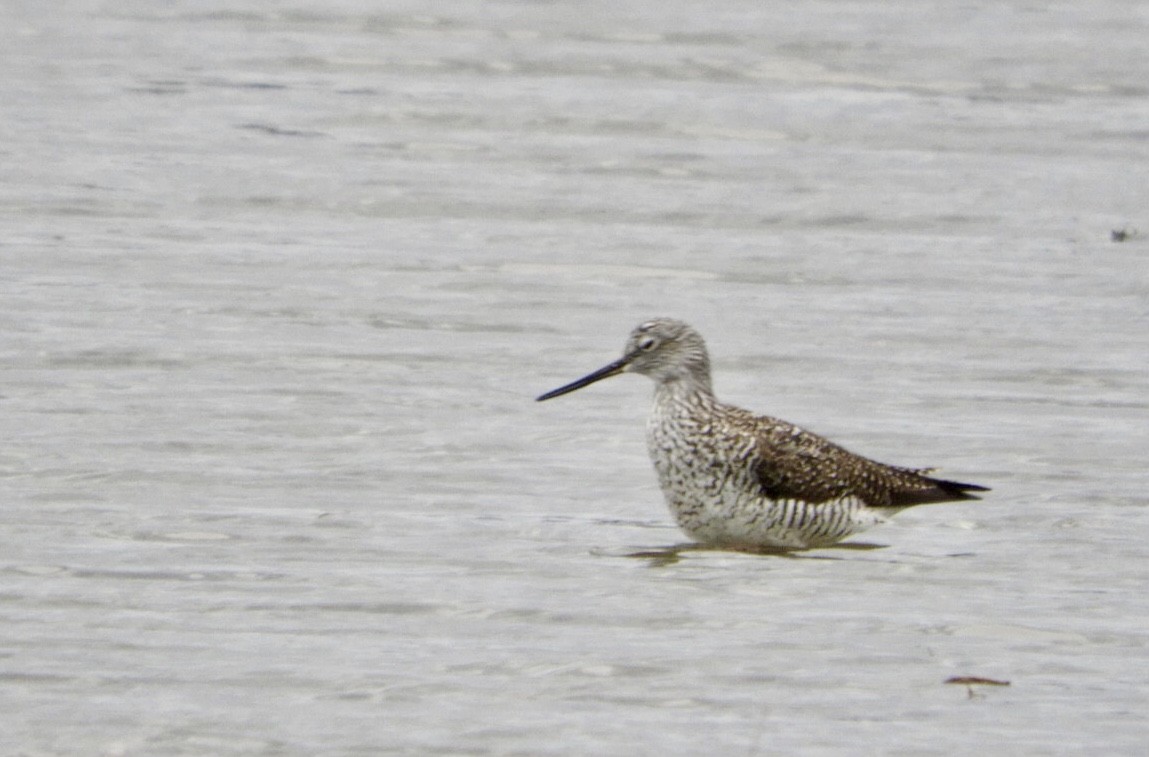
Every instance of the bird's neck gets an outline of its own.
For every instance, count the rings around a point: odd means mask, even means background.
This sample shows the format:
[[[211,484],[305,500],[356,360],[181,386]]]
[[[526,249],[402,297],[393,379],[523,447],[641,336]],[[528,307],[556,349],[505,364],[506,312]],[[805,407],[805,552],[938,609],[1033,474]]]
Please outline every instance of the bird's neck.
[[[677,410],[687,410],[693,408],[713,406],[716,402],[712,389],[709,375],[695,372],[689,372],[681,375],[665,377],[656,384],[655,397],[655,405],[664,412],[673,412]]]

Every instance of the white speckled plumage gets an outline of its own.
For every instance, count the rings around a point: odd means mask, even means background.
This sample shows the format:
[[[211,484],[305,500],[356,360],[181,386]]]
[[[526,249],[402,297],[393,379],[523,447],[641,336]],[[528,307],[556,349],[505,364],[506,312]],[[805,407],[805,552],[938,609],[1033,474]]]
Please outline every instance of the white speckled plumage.
[[[669,508],[684,532],[702,544],[741,549],[802,549],[830,545],[883,521],[888,516],[911,505],[977,498],[970,491],[986,491],[985,487],[931,478],[928,471],[889,466],[854,454],[818,436],[783,421],[719,402],[712,392],[708,354],[701,336],[685,322],[661,317],[642,323],[630,333],[622,358],[585,377],[537,398],[544,401],[622,372],[643,373],[656,382],[654,406],[647,425],[648,448]]]

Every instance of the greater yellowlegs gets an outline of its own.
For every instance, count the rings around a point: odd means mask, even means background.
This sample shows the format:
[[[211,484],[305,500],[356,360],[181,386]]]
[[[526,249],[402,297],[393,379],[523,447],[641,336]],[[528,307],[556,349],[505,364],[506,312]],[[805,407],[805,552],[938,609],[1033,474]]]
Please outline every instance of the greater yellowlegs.
[[[580,379],[536,398],[545,401],[626,371],[646,375],[656,382],[654,406],[647,424],[648,449],[670,509],[682,530],[701,544],[748,550],[802,549],[827,546],[882,522],[901,509],[920,504],[979,499],[969,492],[988,491],[987,487],[933,478],[930,470],[890,466],[857,455],[819,436],[781,420],[718,402],[713,394],[708,353],[701,335],[688,325],[675,319],[659,318],[643,322],[631,332],[621,358]]]

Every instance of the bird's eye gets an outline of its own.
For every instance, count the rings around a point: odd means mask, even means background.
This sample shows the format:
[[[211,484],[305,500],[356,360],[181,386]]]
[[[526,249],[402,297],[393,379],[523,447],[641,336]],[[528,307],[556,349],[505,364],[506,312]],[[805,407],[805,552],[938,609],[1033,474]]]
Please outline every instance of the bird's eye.
[[[649,351],[654,348],[656,344],[656,340],[650,337],[644,337],[638,341],[637,345],[641,351]]]

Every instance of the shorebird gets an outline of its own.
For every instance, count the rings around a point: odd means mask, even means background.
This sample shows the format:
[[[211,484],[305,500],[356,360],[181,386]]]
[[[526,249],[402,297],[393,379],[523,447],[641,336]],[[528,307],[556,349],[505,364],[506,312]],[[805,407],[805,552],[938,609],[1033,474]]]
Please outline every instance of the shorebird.
[[[708,546],[755,551],[794,550],[828,546],[882,522],[903,509],[920,504],[979,499],[969,492],[989,491],[986,487],[931,477],[932,468],[914,469],[883,464],[853,453],[813,433],[776,418],[758,415],[718,401],[712,391],[709,355],[701,335],[683,321],[660,317],[639,324],[630,334],[621,358],[571,383],[539,396],[536,401],[552,399],[621,373],[648,375],[656,384],[653,407],[646,430],[648,448],[666,501],[680,528],[695,541]]]

